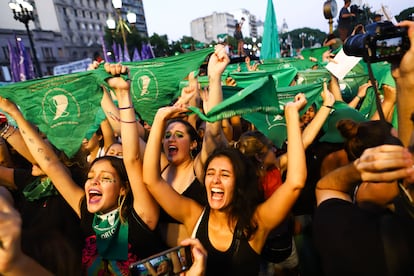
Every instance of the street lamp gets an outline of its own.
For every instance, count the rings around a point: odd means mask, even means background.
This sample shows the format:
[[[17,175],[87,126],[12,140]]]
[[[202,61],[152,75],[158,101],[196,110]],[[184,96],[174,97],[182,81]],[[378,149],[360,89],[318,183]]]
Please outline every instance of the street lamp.
[[[36,49],[35,49],[33,40],[31,32],[29,28],[29,23],[31,20],[34,21],[33,11],[33,7],[30,3],[23,0],[16,0],[16,2],[9,2],[9,8],[13,11],[14,19],[21,22],[25,25],[26,29],[29,39],[33,57],[37,75],[38,77],[42,77],[41,69],[40,66],[39,62],[37,58]]]
[[[126,32],[131,33],[131,31],[128,25],[122,17],[121,11],[122,7],[122,0],[112,0],[112,4],[115,9],[116,9],[118,18],[118,23],[117,27],[116,24],[115,20],[111,17],[109,17],[107,21],[106,21],[108,29],[113,30],[117,29],[116,30],[116,32],[120,31],[123,39],[124,46],[127,50]],[[128,22],[133,26],[135,25],[136,21],[136,14],[131,12],[128,12],[127,17]]]
[[[310,42],[310,47],[314,46],[313,45],[313,41],[315,40],[315,37],[312,35],[311,34],[308,38],[308,39]]]
[[[307,34],[302,32],[302,33],[299,34],[299,37],[302,41],[302,48],[304,48],[304,41],[307,36]]]

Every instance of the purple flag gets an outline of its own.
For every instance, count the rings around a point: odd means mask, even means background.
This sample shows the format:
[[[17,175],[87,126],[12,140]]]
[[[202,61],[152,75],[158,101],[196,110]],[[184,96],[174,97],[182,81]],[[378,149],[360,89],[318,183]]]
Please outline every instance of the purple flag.
[[[23,81],[27,80],[32,79],[35,77],[33,65],[30,55],[27,53],[22,40],[20,38],[16,38],[16,42],[18,51],[20,80]]]
[[[113,52],[114,56],[114,62],[119,62],[119,54],[117,45],[115,41],[114,40],[112,47]]]
[[[141,61],[141,57],[137,48],[135,46],[133,54],[133,61]]]
[[[108,55],[108,53],[105,43],[103,36],[101,34],[100,39],[102,45],[102,49],[105,61],[106,62],[112,62],[112,61]]]
[[[124,46],[124,50],[123,57],[123,61],[128,62],[130,62],[131,61],[127,45],[125,43]]]
[[[117,62],[121,62],[125,61],[123,59],[123,53],[121,44],[118,44],[118,58]]]
[[[9,57],[10,61],[10,65],[11,69],[12,77],[13,82],[17,82],[20,81],[19,65],[19,61],[18,56],[16,52],[15,47],[10,43],[12,42],[8,41]]]
[[[143,60],[154,58],[154,56],[151,45],[148,43],[142,45],[141,56]]]

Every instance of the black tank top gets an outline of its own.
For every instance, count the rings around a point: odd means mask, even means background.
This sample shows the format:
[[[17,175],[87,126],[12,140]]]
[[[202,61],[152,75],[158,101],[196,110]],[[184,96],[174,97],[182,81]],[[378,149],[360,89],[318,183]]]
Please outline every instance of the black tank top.
[[[210,208],[207,207],[202,215],[202,218],[195,235],[200,241],[206,249],[208,253],[206,275],[216,276],[217,275],[259,275],[260,255],[255,252],[248,242],[248,240],[240,233],[242,233],[237,224],[236,229],[236,234],[233,235],[233,239],[229,249],[223,252],[216,249],[210,242],[208,234],[208,224]]]
[[[196,176],[193,182],[192,182],[182,194],[182,195],[192,199],[196,201],[203,206],[207,206],[207,197],[205,188],[203,184],[198,181],[197,177]],[[175,223],[182,224],[170,216],[161,208],[160,211],[159,223]]]

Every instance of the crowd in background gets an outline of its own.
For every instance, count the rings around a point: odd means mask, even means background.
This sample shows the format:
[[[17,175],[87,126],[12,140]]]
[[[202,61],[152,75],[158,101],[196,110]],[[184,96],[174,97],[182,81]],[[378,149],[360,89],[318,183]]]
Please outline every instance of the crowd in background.
[[[212,122],[205,122],[187,109],[190,104],[207,113],[223,101],[222,85],[238,85],[234,80],[221,81],[230,60],[224,45],[217,45],[207,64],[208,87],[202,87],[193,72],[189,72],[187,85],[173,104],[158,109],[151,126],[139,120],[128,80],[122,77],[129,74],[129,68],[121,64],[105,64],[110,90],[102,90],[102,108],[106,116],[95,133],[83,143],[78,153],[72,159],[54,147],[38,129],[24,117],[18,106],[8,99],[0,97],[0,109],[16,121],[14,126],[5,116],[0,114],[0,185],[0,271],[2,275],[46,275],[128,275],[131,264],[176,245],[191,245],[195,263],[185,275],[413,275],[414,238],[413,189],[414,178],[412,142],[414,103],[411,99],[414,92],[414,22],[404,22],[400,25],[407,27],[411,46],[399,63],[392,66],[396,87],[383,85],[384,97],[380,110],[369,119],[351,116],[334,123],[343,139],[342,143],[330,143],[318,141],[325,131],[322,127],[341,103],[356,111],[368,88],[377,84],[371,82],[361,85],[352,101],[344,102],[337,78],[333,74],[320,93],[323,105],[304,108],[308,103],[305,94],[299,93],[284,106],[287,136],[282,147],[277,147],[251,123],[239,116]],[[390,119],[396,107],[398,111],[398,131],[391,126]],[[342,45],[334,38],[328,38],[325,44],[335,50]],[[259,70],[260,66],[246,58],[247,71]],[[175,275],[171,271],[160,275]],[[99,65],[92,64],[91,71]]]

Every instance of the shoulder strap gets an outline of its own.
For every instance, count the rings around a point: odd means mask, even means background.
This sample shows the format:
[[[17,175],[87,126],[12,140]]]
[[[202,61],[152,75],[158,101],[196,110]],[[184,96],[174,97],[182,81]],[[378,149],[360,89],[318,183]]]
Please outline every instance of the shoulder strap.
[[[206,208],[204,208],[194,228],[192,233],[191,238],[195,238],[196,237],[196,233],[198,229],[200,224],[205,212]]]

